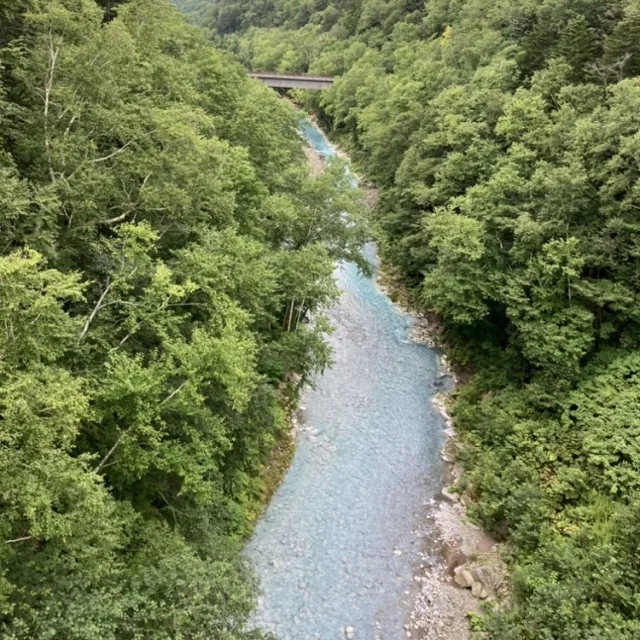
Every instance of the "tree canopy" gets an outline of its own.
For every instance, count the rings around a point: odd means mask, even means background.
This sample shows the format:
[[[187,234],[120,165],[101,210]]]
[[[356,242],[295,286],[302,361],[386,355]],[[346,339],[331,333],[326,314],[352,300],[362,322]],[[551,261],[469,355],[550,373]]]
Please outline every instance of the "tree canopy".
[[[497,640],[614,638],[622,640],[640,637],[639,567],[635,547],[640,530],[638,491],[640,472],[637,431],[640,265],[639,241],[640,5],[636,0],[431,0],[275,1],[244,10],[238,0],[189,3],[215,36],[250,68],[338,75],[330,91],[301,97],[381,191],[375,215],[383,257],[397,267],[418,301],[441,316],[448,345],[458,363],[473,365],[474,380],[459,393],[453,410],[466,447],[461,455],[468,471],[461,488],[475,499],[474,513],[485,526],[511,543],[514,593],[510,606],[491,612],[484,620],[486,635]]]
[[[259,639],[263,634],[245,629],[255,595],[255,585],[238,552],[259,507],[262,491],[260,471],[285,426],[287,399],[329,361],[321,312],[336,294],[332,276],[334,260],[354,257],[363,240],[358,197],[340,165],[331,166],[317,180],[309,177],[292,107],[248,77],[237,63],[211,46],[202,30],[188,26],[172,7],[159,0],[96,3],[92,0],[17,0],[3,3],[0,39],[0,439],[0,635],[8,640]]]

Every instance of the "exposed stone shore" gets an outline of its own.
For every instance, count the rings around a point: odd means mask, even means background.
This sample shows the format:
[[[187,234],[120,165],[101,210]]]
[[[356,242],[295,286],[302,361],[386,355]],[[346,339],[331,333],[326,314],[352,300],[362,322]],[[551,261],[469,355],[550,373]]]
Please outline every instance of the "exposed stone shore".
[[[498,545],[487,533],[467,519],[464,495],[460,496],[448,487],[443,487],[441,499],[429,505],[423,531],[416,532],[423,542],[425,550],[424,561],[415,572],[414,581],[420,585],[405,626],[406,637],[421,640],[471,640],[470,618],[480,613],[482,601],[493,601],[503,596],[506,589],[505,570]],[[409,340],[435,348],[441,346],[441,327],[435,317],[417,313],[413,307],[411,299],[400,283],[396,275],[383,272],[378,279],[378,286],[403,311],[412,315],[416,320],[409,333]],[[433,399],[434,404],[445,420],[445,441],[440,455],[449,466],[451,478],[450,487],[458,482],[464,470],[455,462],[458,446],[455,429],[447,408],[449,394],[440,391]],[[449,377],[455,386],[469,376],[469,371],[455,372],[444,355],[440,355],[440,377]]]
[[[422,561],[416,568],[413,579],[419,588],[413,599],[405,625],[405,637],[417,640],[471,640],[469,617],[480,612],[482,602],[494,599],[503,592],[505,571],[496,543],[485,531],[468,521],[465,506],[458,495],[444,487],[441,499],[425,505],[427,514],[422,529],[414,532],[423,545]],[[377,285],[401,310],[417,319],[409,331],[409,340],[435,348],[440,346],[441,327],[435,317],[418,313],[413,307],[411,299],[394,273],[383,272],[378,275]],[[447,409],[448,393],[439,393],[432,400],[446,421],[444,433],[446,439],[441,454],[444,461],[450,465],[451,484],[456,484],[462,473],[461,467],[455,463],[456,437],[455,430]],[[449,377],[455,385],[467,378],[468,372],[455,372],[443,354],[440,358],[440,374],[442,378]],[[305,151],[312,176],[323,171],[324,161],[308,146]],[[357,630],[347,625],[342,631],[346,640],[357,639]],[[375,189],[367,189],[367,205],[373,207],[377,196]],[[405,593],[408,597],[416,591],[408,588]]]
[[[469,640],[471,636],[469,621],[471,615],[479,614],[482,600],[494,600],[503,592],[505,571],[496,543],[487,533],[467,520],[465,507],[455,493],[444,488],[442,492],[444,498],[432,505],[425,524],[424,539],[430,557],[440,557],[438,561],[429,566],[425,565],[413,578],[421,585],[405,628],[407,637],[422,640]],[[446,410],[445,394],[438,394],[433,400],[447,421],[445,432],[447,440],[443,449],[443,457],[448,461],[447,455],[455,438],[455,432]],[[453,463],[451,470],[453,481],[458,479],[461,469]]]

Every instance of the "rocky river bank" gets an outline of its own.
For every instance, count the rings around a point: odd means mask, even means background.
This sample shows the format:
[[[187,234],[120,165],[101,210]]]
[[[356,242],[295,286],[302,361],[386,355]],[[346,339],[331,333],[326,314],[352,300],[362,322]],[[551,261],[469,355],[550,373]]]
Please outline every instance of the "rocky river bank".
[[[334,365],[317,378],[314,387],[304,392],[295,433],[295,456],[245,548],[263,586],[254,624],[284,640],[397,640],[401,637],[448,640],[464,640],[469,637],[468,611],[477,611],[481,597],[491,598],[481,567],[468,565],[468,575],[455,568],[489,551],[493,544],[479,529],[465,522],[463,503],[445,489],[452,483],[452,469],[440,452],[454,435],[442,402],[454,376],[428,340],[428,320],[396,306],[380,290],[379,281],[360,272],[354,264],[339,264],[334,275],[342,293],[337,304],[326,312],[335,331],[327,338],[334,352]],[[319,158],[336,155],[320,131],[307,122],[300,128]],[[372,244],[364,250],[375,274],[380,267]],[[321,171],[321,164],[309,154],[312,170]],[[459,583],[473,576],[469,586]]]
[[[507,596],[506,568],[502,560],[500,547],[492,537],[467,519],[468,496],[461,495],[453,489],[462,477],[463,469],[456,461],[459,444],[453,422],[448,410],[452,391],[470,375],[469,371],[461,370],[456,372],[444,355],[440,355],[440,379],[449,378],[452,382],[452,389],[435,394],[432,401],[445,420],[444,436],[441,457],[448,467],[447,483],[442,489],[440,498],[431,502],[423,531],[416,533],[422,538],[425,549],[422,562],[415,572],[414,579],[420,586],[405,626],[406,637],[421,640],[468,640],[472,637],[471,620],[480,613],[482,602],[493,602]],[[409,340],[437,349],[442,347],[442,329],[436,317],[416,312],[410,296],[392,270],[380,271],[377,282],[380,289],[406,313],[414,314],[418,319],[409,332]]]
[[[488,534],[468,520],[463,497],[445,487],[441,492],[442,498],[434,502],[426,520],[424,543],[429,558],[439,558],[435,562],[421,565],[414,578],[421,585],[406,625],[406,637],[422,640],[468,640],[471,636],[470,623],[474,615],[480,613],[482,601],[494,601],[502,592],[505,582],[505,568],[500,558],[500,548]],[[452,446],[455,442],[455,433],[446,409],[446,397],[440,393],[434,400],[448,422],[445,431],[447,439],[442,451],[442,456],[450,467],[452,485],[458,480],[461,469],[450,460]]]

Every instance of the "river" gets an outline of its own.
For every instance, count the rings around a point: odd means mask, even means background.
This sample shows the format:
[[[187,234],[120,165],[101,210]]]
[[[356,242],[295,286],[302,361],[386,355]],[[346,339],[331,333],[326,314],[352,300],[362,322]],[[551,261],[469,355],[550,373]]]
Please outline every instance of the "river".
[[[296,451],[289,469],[247,545],[246,552],[260,580],[262,590],[255,621],[260,628],[273,632],[282,640],[333,640],[352,636],[358,640],[398,640],[406,636],[403,627],[416,586],[412,574],[423,558],[423,540],[418,531],[423,529],[427,511],[443,485],[445,469],[439,455],[443,440],[443,419],[432,404],[439,376],[437,352],[408,340],[408,332],[415,319],[397,309],[375,285],[375,278],[364,277],[353,264],[340,264],[334,273],[342,293],[339,302],[327,313],[336,330],[328,339],[334,351],[334,363],[303,396]],[[323,135],[306,120],[300,124],[301,133],[322,157],[335,154]],[[374,246],[366,247],[366,257],[376,266]]]

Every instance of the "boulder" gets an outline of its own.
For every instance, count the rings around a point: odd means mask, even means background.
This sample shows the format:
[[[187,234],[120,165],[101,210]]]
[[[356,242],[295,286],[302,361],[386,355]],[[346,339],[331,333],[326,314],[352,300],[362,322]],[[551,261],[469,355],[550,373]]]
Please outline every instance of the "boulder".
[[[454,582],[460,586],[464,588],[471,588],[474,583],[474,579],[471,573],[463,566],[457,567],[454,571]]]
[[[491,577],[488,571],[485,567],[480,566],[474,568],[470,571],[472,576],[474,580],[483,584],[486,585],[490,583]]]
[[[454,582],[463,588],[470,588],[474,597],[484,600],[492,601],[504,597],[506,589],[506,567],[495,547],[492,551],[480,554],[472,560],[458,566],[454,570]]]
[[[458,502],[459,498],[460,497],[456,494],[450,491],[446,488],[443,488],[441,492],[443,496],[444,497],[452,502]]]
[[[346,640],[354,640],[355,636],[355,630],[352,626],[348,626],[344,628],[344,633]]]
[[[487,553],[479,556],[477,560],[474,562],[472,567],[467,567],[471,573],[475,581],[479,582],[486,587],[488,591],[497,591],[504,581],[506,568],[498,556],[494,553]]]

